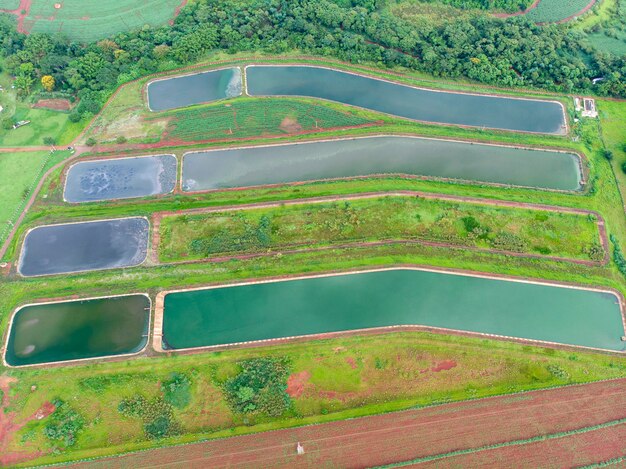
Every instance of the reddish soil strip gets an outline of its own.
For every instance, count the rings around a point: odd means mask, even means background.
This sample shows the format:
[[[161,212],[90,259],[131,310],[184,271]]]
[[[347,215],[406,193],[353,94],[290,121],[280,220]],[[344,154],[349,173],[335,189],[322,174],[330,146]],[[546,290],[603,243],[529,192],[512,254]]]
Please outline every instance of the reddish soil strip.
[[[301,372],[290,375],[287,382],[287,389],[286,391],[290,396],[295,398],[301,396],[307,383],[311,375],[307,370]]]
[[[431,371],[435,372],[446,371],[456,367],[457,365],[456,361],[450,360],[446,360],[436,364],[433,368],[432,366]]]
[[[450,457],[412,466],[414,467],[458,468],[463,467],[479,468],[508,467],[579,467],[609,460],[626,454],[626,424],[618,425],[570,436],[532,443],[511,446],[490,450],[485,450],[461,456]]]
[[[249,435],[148,451],[78,464],[87,467],[126,468],[181,467],[202,468],[239,467],[334,467],[355,468],[388,464],[451,452],[580,429],[626,418],[626,379],[449,404],[433,407]],[[614,442],[626,436],[626,425],[590,432],[586,437],[581,434],[532,445],[535,451],[518,453],[520,457],[542,458],[541,449],[546,448],[545,455],[559,454],[563,461],[601,461],[623,455],[624,446]],[[303,444],[305,455],[296,455],[296,442]],[[524,460],[516,460],[514,466],[524,465]],[[595,436],[596,445],[586,441]],[[532,459],[528,466],[537,466]],[[492,468],[496,459],[490,458]],[[437,463],[447,461],[440,458]]]
[[[531,10],[537,7],[541,0],[535,0],[526,10],[513,13],[497,13],[492,16],[494,16],[500,18],[508,18],[518,16],[525,15]]]
[[[521,208],[566,213],[574,213],[582,215],[592,215],[596,217],[600,240],[605,255],[601,261],[568,258],[485,248],[440,242],[421,240],[385,240],[381,241],[344,243],[312,248],[300,248],[296,246],[283,246],[271,252],[227,255],[195,260],[189,260],[170,262],[166,264],[213,262],[223,262],[233,260],[243,260],[263,257],[274,256],[278,253],[285,254],[296,254],[304,252],[313,252],[337,249],[369,247],[398,244],[419,244],[427,246],[460,249],[499,254],[517,257],[535,258],[560,262],[568,262],[588,266],[605,265],[609,259],[609,244],[604,220],[598,212],[563,207],[517,202],[502,201],[463,196],[457,196],[402,190],[391,192],[374,192],[343,196],[326,196],[274,202],[245,204],[176,211],[167,211],[154,213],[152,217],[152,242],[150,248],[150,257],[155,263],[159,263],[158,250],[160,243],[160,226],[162,218],[168,216],[186,215],[266,208],[272,208],[281,206],[365,199],[370,198],[389,196],[406,196],[421,197],[429,199],[474,203],[500,207]]]
[[[34,108],[43,108],[55,110],[67,111],[71,109],[71,104],[69,100],[65,99],[42,99],[33,105]]]
[[[182,3],[175,9],[174,16],[169,22],[170,26],[174,24],[174,19],[179,15],[181,10],[185,7],[188,2],[188,0],[182,0]]]

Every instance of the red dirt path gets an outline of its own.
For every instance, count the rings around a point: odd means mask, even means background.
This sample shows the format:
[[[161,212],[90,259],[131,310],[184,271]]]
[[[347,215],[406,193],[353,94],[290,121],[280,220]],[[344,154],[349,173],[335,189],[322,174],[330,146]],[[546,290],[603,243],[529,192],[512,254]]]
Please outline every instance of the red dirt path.
[[[17,15],[17,31],[21,33],[28,33],[24,27],[24,21],[30,12],[32,0],[20,0],[20,3],[17,9],[11,10],[0,9],[0,13],[1,12]],[[24,13],[21,12],[24,11]]]
[[[452,456],[436,460],[437,465],[448,464],[468,467],[484,463],[490,467],[521,466],[540,466],[561,461],[598,462],[621,456],[626,452],[626,424],[536,443],[492,450],[479,450],[484,446],[574,430],[626,418],[626,378],[611,381],[449,404],[427,408],[230,438],[148,451],[78,464],[82,466],[114,468],[183,467],[187,468],[254,467],[369,467],[442,454],[458,450],[476,450],[462,461]],[[296,442],[303,444],[305,455],[296,456]],[[512,459],[511,454],[527,459]]]

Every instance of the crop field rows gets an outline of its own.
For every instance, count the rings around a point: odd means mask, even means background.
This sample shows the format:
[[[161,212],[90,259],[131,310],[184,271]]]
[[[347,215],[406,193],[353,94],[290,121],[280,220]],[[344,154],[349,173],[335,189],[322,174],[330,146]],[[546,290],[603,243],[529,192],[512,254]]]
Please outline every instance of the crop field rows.
[[[361,126],[371,122],[348,112],[341,112],[322,105],[310,104],[293,100],[281,100],[265,99],[252,101],[247,100],[219,106],[201,107],[186,110],[174,111],[167,114],[170,119],[165,136],[165,140],[188,142],[228,138],[242,138],[265,135],[283,135],[337,128]]]
[[[568,19],[571,17],[579,14],[589,6],[595,3],[596,0],[540,0],[539,4],[525,15],[528,19],[540,23],[545,23],[560,22]]]
[[[18,8],[20,4],[20,0],[0,0],[0,10],[14,10]]]
[[[139,28],[147,24],[154,26],[165,23],[174,17],[176,8],[181,5],[182,0],[119,0],[104,2],[97,0],[64,0],[57,3],[45,0],[33,0],[28,14],[24,22],[25,29],[31,32],[53,33],[60,32],[66,34],[72,39],[86,42],[112,36],[122,30],[130,30]]]

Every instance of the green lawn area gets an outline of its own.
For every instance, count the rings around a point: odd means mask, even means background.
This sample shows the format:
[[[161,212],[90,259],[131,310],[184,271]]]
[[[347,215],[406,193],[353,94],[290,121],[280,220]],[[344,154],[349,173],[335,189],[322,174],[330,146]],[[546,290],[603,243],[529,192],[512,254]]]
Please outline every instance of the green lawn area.
[[[0,188],[0,230],[0,242],[4,241],[8,228],[8,221],[14,221],[19,214],[18,212],[25,203],[25,194],[34,187],[43,173],[42,168],[46,163],[49,157],[49,152],[21,152],[19,153],[0,153]]]
[[[599,238],[595,217],[583,215],[500,207],[412,197],[377,198],[316,204],[308,204],[261,209],[165,217],[161,224],[159,258],[165,262],[273,250],[327,246],[335,244],[387,240],[424,240],[463,246],[574,258],[601,260],[604,254]]]
[[[146,0],[139,2],[135,0],[115,0],[104,2],[97,0],[65,0],[59,3],[62,8],[55,8],[55,3],[47,0],[33,0],[31,6],[29,14],[26,19],[25,26],[29,31],[50,33],[61,32],[76,41],[89,42],[112,36],[120,32],[140,28],[147,24],[154,26],[164,24],[174,16],[176,8],[182,4],[182,0]]]
[[[53,137],[58,145],[66,145],[72,142],[75,137],[80,133],[84,124],[68,122],[69,113],[42,109],[32,109],[20,104],[12,118],[15,122],[23,120],[31,121],[31,124],[12,130],[0,129],[0,146],[8,147],[29,146],[44,146],[43,139],[46,137]]]
[[[265,348],[143,359],[125,363],[94,364],[68,368],[52,368],[43,373],[36,370],[10,371],[18,381],[11,387],[9,411],[15,412],[19,421],[33,414],[47,401],[53,400],[67,403],[56,417],[32,421],[18,431],[10,450],[51,452],[55,447],[61,451],[37,459],[36,463],[51,463],[208,438],[220,437],[366,415],[382,411],[397,410],[452,401],[622,376],[626,375],[626,362],[613,357],[598,353],[562,351],[529,347],[511,343],[417,332],[408,332],[366,337],[350,337]],[[303,375],[304,393],[287,399],[287,405],[281,413],[272,417],[262,410],[236,411],[227,399],[224,384],[241,374],[240,360],[262,357],[287,360],[288,372],[280,379],[284,386],[287,374]],[[152,441],[145,435],[154,428],[142,425],[142,418],[122,415],[119,409],[120,401],[144,397],[152,414],[143,417],[143,422],[162,417],[161,422],[173,436]],[[75,430],[75,442],[67,447],[63,438],[45,437],[44,428],[64,423]],[[183,376],[181,385],[164,391],[160,384],[171,379],[173,371]],[[431,371],[436,363],[454,362],[454,367],[444,371]]]

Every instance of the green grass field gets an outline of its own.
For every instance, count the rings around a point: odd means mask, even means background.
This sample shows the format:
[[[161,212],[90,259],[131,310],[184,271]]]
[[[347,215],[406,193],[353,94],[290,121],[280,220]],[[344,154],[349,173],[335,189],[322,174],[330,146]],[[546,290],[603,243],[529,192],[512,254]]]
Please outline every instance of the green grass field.
[[[537,7],[529,11],[525,16],[530,20],[541,23],[548,23],[561,21],[571,16],[576,14],[586,7],[590,2],[590,0],[541,0]]]
[[[411,197],[386,197],[382,198],[319,204],[308,204],[238,212],[228,212],[165,217],[161,224],[160,260],[167,262],[237,253],[260,252],[296,247],[301,248],[325,246],[340,243],[354,243],[381,240],[420,240],[447,243],[454,245],[565,257],[601,260],[604,255],[594,218],[582,215],[499,207]]]
[[[17,153],[0,153],[0,189],[0,232],[0,243],[4,242],[10,228],[9,222],[14,222],[26,202],[25,197],[35,187],[46,170],[69,155],[67,152],[56,152],[52,155],[48,152],[21,152]]]
[[[61,454],[50,454],[37,459],[38,463],[62,462],[70,455],[81,458],[183,442],[201,438],[213,438],[346,418],[445,402],[622,376],[626,374],[625,363],[607,355],[584,352],[568,352],[527,347],[517,344],[416,332],[367,337],[351,337],[275,347],[271,349],[244,350],[186,356],[158,357],[123,363],[84,366],[76,368],[50,368],[44,373],[34,370],[22,370],[12,389],[8,411],[17,413],[18,421],[31,416],[49,399],[66,401],[65,413],[80,423],[71,453],[63,452],[64,440],[45,437],[44,429],[51,424],[51,419],[33,420],[18,432],[9,450],[22,450],[49,452],[57,448]],[[285,357],[288,361],[288,374],[304,374],[305,392],[290,399],[290,404],[280,418],[272,417],[261,411],[242,413],[234,410],[226,399],[223,384],[240,373],[239,360],[260,357]],[[162,440],[149,439],[140,419],[122,415],[118,409],[121,400],[142,396],[150,402],[163,402],[165,395],[159,384],[169,379],[173,371],[183,375],[188,383],[176,390],[176,406],[161,405],[153,411],[157,417],[162,414],[179,435]],[[443,361],[454,362],[455,366],[447,371],[424,371]]]
[[[174,17],[176,8],[181,5],[182,0],[144,0],[140,2],[133,0],[116,0],[105,2],[97,0],[65,0],[57,2],[45,0],[33,0],[30,10],[24,24],[26,29],[32,32],[63,33],[73,40],[87,42],[110,37],[120,32],[140,28],[146,24],[154,26],[163,24]],[[62,8],[55,8],[56,3],[60,4]]]
[[[28,125],[12,130],[0,129],[0,146],[8,147],[31,146],[44,146],[43,138],[50,137],[55,140],[57,145],[66,145],[72,142],[82,129],[83,123],[73,123],[69,121],[69,114],[64,112],[42,109],[31,109],[24,105],[19,105],[12,118],[15,122],[23,120],[32,122]]]

